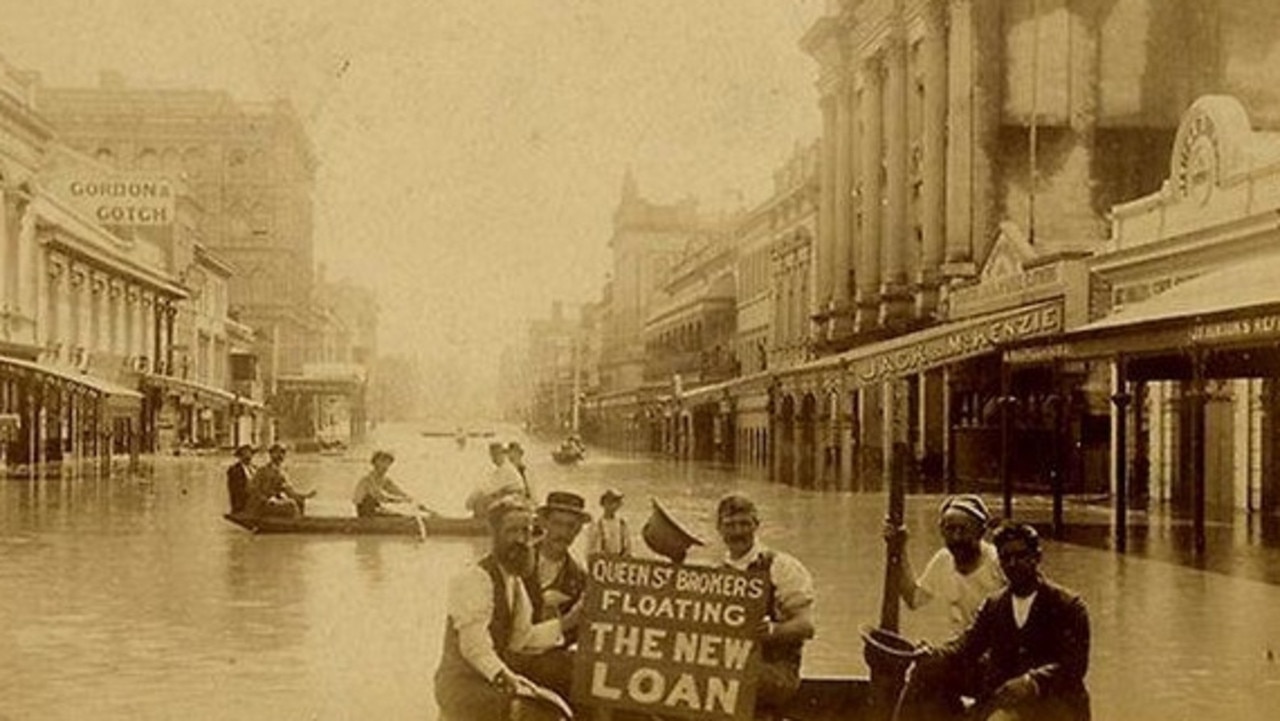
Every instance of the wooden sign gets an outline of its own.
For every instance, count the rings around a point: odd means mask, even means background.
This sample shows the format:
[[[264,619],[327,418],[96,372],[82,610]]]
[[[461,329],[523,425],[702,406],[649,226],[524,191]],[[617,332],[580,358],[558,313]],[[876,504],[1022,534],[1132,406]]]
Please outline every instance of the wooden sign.
[[[701,718],[753,718],[759,650],[755,631],[765,612],[768,580],[764,573],[748,574],[730,569],[673,565],[668,562],[592,555],[588,562],[590,581],[586,590],[573,681],[573,699],[586,706]]]

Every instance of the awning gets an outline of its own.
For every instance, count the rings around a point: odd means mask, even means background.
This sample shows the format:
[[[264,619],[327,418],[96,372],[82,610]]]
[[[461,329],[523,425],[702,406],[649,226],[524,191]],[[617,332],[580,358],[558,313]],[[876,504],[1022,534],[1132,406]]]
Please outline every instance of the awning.
[[[1061,360],[1080,360],[1125,355],[1147,355],[1205,348],[1227,348],[1280,342],[1280,260],[1279,256],[1233,266],[1204,274],[1175,286],[1161,294],[1064,334],[1050,343],[1009,345],[1004,352],[1005,361],[1012,364],[1030,364]]]
[[[23,374],[63,383],[74,385],[103,399],[109,407],[124,410],[131,410],[139,408],[142,396],[138,391],[86,373],[82,373],[61,367],[46,365],[22,359],[4,356],[0,356],[0,366],[14,369]]]
[[[190,393],[205,401],[225,406],[238,401],[244,403],[249,399],[238,399],[237,395],[227,390],[188,379],[179,377],[153,374],[149,374],[143,377],[147,383],[181,393]]]
[[[941,325],[854,349],[840,356],[849,366],[848,377],[851,386],[856,387],[903,377],[996,351],[1000,345],[1011,342],[1057,335],[1063,330],[1064,317],[1062,301],[1055,300]]]

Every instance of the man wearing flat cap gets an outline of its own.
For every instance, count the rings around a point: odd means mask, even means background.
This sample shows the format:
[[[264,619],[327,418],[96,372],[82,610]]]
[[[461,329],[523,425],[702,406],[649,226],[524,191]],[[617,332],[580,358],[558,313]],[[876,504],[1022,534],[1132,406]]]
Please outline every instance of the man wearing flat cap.
[[[761,656],[757,685],[756,712],[777,713],[799,689],[803,646],[816,632],[811,618],[815,596],[812,576],[803,563],[790,554],[766,546],[755,537],[761,521],[755,503],[743,494],[729,494],[720,499],[716,513],[718,529],[727,551],[723,565],[741,571],[762,572],[770,580],[766,594],[767,616],[760,621],[758,630]]]
[[[984,538],[992,518],[982,498],[972,493],[947,497],[939,507],[939,528],[944,544],[932,557],[919,577],[915,576],[908,554],[901,552],[902,565],[900,597],[909,608],[918,609],[936,598],[942,600],[948,610],[951,631],[956,634],[969,626],[984,599],[1007,586],[995,547]],[[889,543],[907,543],[906,528],[886,528],[886,538]]]

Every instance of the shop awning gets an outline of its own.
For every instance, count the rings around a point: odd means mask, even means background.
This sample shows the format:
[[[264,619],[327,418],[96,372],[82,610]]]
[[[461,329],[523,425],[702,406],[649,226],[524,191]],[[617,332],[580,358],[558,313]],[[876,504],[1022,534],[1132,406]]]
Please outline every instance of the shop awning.
[[[188,393],[208,403],[225,406],[238,401],[237,395],[227,390],[189,379],[173,376],[149,374],[144,377],[146,383],[180,393]],[[239,399],[244,404],[248,399]]]
[[[940,325],[854,349],[840,356],[843,362],[847,362],[850,386],[857,387],[911,375],[996,351],[1003,343],[1057,335],[1063,330],[1064,316],[1062,302],[1055,300]]]
[[[137,409],[140,405],[142,396],[138,391],[86,373],[81,373],[70,369],[42,364],[22,359],[4,356],[0,356],[0,368],[7,368],[15,370],[20,374],[58,383],[73,385],[84,391],[89,392],[102,398],[110,408],[125,410]]]
[[[1030,364],[1064,360],[1082,360],[1110,357],[1120,354],[1136,356],[1192,350],[1196,348],[1230,348],[1280,342],[1280,256],[1213,271],[1184,282],[1150,299],[1127,307],[1111,315],[1068,332],[1048,343],[1011,343],[1004,353],[1005,361],[1012,364]]]

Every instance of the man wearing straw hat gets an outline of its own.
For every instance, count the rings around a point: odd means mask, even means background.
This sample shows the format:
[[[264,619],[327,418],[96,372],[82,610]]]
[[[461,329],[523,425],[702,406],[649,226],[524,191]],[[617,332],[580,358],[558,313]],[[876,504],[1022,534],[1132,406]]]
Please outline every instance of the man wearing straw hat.
[[[724,565],[742,571],[763,571],[770,581],[766,597],[767,616],[759,624],[761,660],[757,689],[757,711],[778,711],[799,689],[803,644],[815,634],[811,614],[815,596],[811,574],[799,560],[789,554],[766,547],[755,538],[760,522],[755,503],[744,494],[728,494],[717,505],[717,528],[727,548]]]
[[[991,521],[990,511],[979,495],[963,494],[946,497],[939,509],[939,528],[944,544],[932,557],[919,577],[914,574],[908,553],[901,553],[902,565],[899,592],[902,601],[911,609],[918,609],[935,599],[941,600],[948,609],[951,631],[956,634],[969,626],[983,600],[1005,587],[1007,582],[1001,569],[995,547],[984,538]],[[908,537],[905,527],[885,527],[886,542],[905,544]]]
[[[533,575],[541,596],[543,617],[557,617],[566,615],[579,601],[585,589],[588,575],[582,564],[570,554],[569,550],[585,524],[591,521],[591,515],[585,511],[586,502],[581,495],[565,491],[552,491],[547,496],[546,503],[537,510],[538,521],[545,533],[538,543]]]

